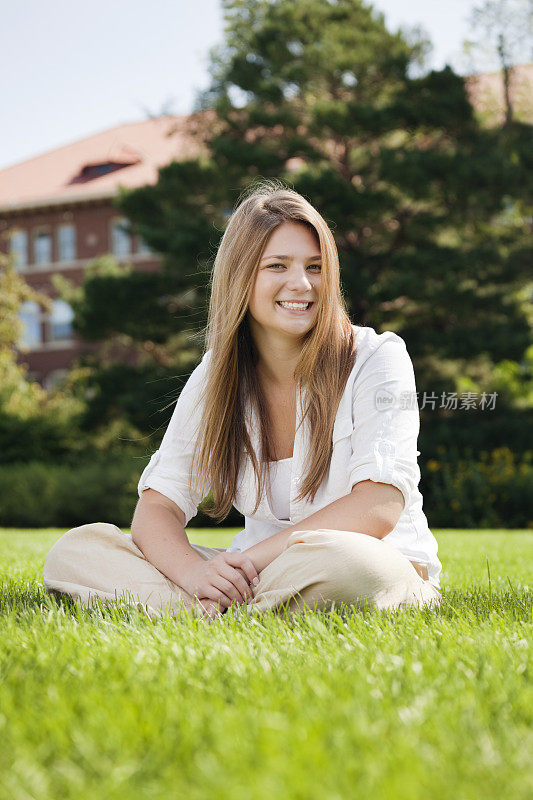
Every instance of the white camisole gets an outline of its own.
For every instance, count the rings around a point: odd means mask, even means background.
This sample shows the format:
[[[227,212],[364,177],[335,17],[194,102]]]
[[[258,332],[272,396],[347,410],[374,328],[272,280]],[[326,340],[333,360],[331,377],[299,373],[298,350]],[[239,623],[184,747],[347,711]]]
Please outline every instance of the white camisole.
[[[270,480],[271,482],[269,504],[273,514],[279,520],[290,522],[290,499],[291,471],[292,457],[281,460],[270,462]]]

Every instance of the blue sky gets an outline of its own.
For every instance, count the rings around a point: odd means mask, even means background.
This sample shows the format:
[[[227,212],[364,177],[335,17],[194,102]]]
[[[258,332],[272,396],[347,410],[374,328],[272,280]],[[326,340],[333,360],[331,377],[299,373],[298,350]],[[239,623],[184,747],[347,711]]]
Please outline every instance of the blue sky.
[[[146,118],[148,112],[159,113],[166,103],[169,113],[186,114],[191,110],[196,91],[208,85],[208,50],[224,38],[220,0],[153,0],[149,3],[138,0],[92,0],[90,4],[63,0],[18,0],[3,5],[0,32],[0,87],[3,109],[3,120],[0,126],[0,169],[113,126]],[[434,45],[430,66],[441,68],[447,61],[460,72],[461,43],[468,35],[467,19],[474,0],[375,0],[374,7],[384,12],[388,28],[395,31],[399,26],[422,25]]]

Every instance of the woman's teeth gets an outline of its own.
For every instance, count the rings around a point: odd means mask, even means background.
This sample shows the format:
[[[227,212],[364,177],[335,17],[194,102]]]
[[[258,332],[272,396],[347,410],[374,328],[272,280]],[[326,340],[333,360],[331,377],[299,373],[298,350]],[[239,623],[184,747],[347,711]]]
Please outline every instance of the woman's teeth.
[[[296,310],[306,310],[311,304],[310,302],[304,303],[291,302],[277,301],[279,305],[285,308]]]

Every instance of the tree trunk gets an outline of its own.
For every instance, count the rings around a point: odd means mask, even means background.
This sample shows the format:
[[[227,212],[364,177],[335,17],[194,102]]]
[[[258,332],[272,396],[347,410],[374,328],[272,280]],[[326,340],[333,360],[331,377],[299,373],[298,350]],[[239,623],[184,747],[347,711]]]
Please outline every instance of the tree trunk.
[[[503,35],[500,32],[498,39],[498,52],[502,66],[503,75],[504,91],[505,115],[504,127],[509,126],[513,120],[513,108],[510,93],[510,85],[513,69],[513,67],[508,64],[505,54]]]

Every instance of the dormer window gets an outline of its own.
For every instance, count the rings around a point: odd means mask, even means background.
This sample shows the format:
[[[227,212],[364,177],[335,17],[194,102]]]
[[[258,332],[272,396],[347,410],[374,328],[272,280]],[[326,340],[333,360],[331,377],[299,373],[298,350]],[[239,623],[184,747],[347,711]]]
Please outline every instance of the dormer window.
[[[71,184],[90,182],[113,172],[141,163],[143,159],[143,153],[134,148],[127,143],[116,140],[104,150],[93,152],[81,166],[80,170],[70,181]]]
[[[82,167],[82,168],[76,177],[72,179],[71,183],[85,183],[121,169],[131,166],[138,162],[134,161],[122,162],[110,161],[105,162],[88,164]]]
[[[88,179],[96,178],[124,167],[126,165],[109,162],[101,164],[90,165],[84,166],[81,172],[81,177]]]

